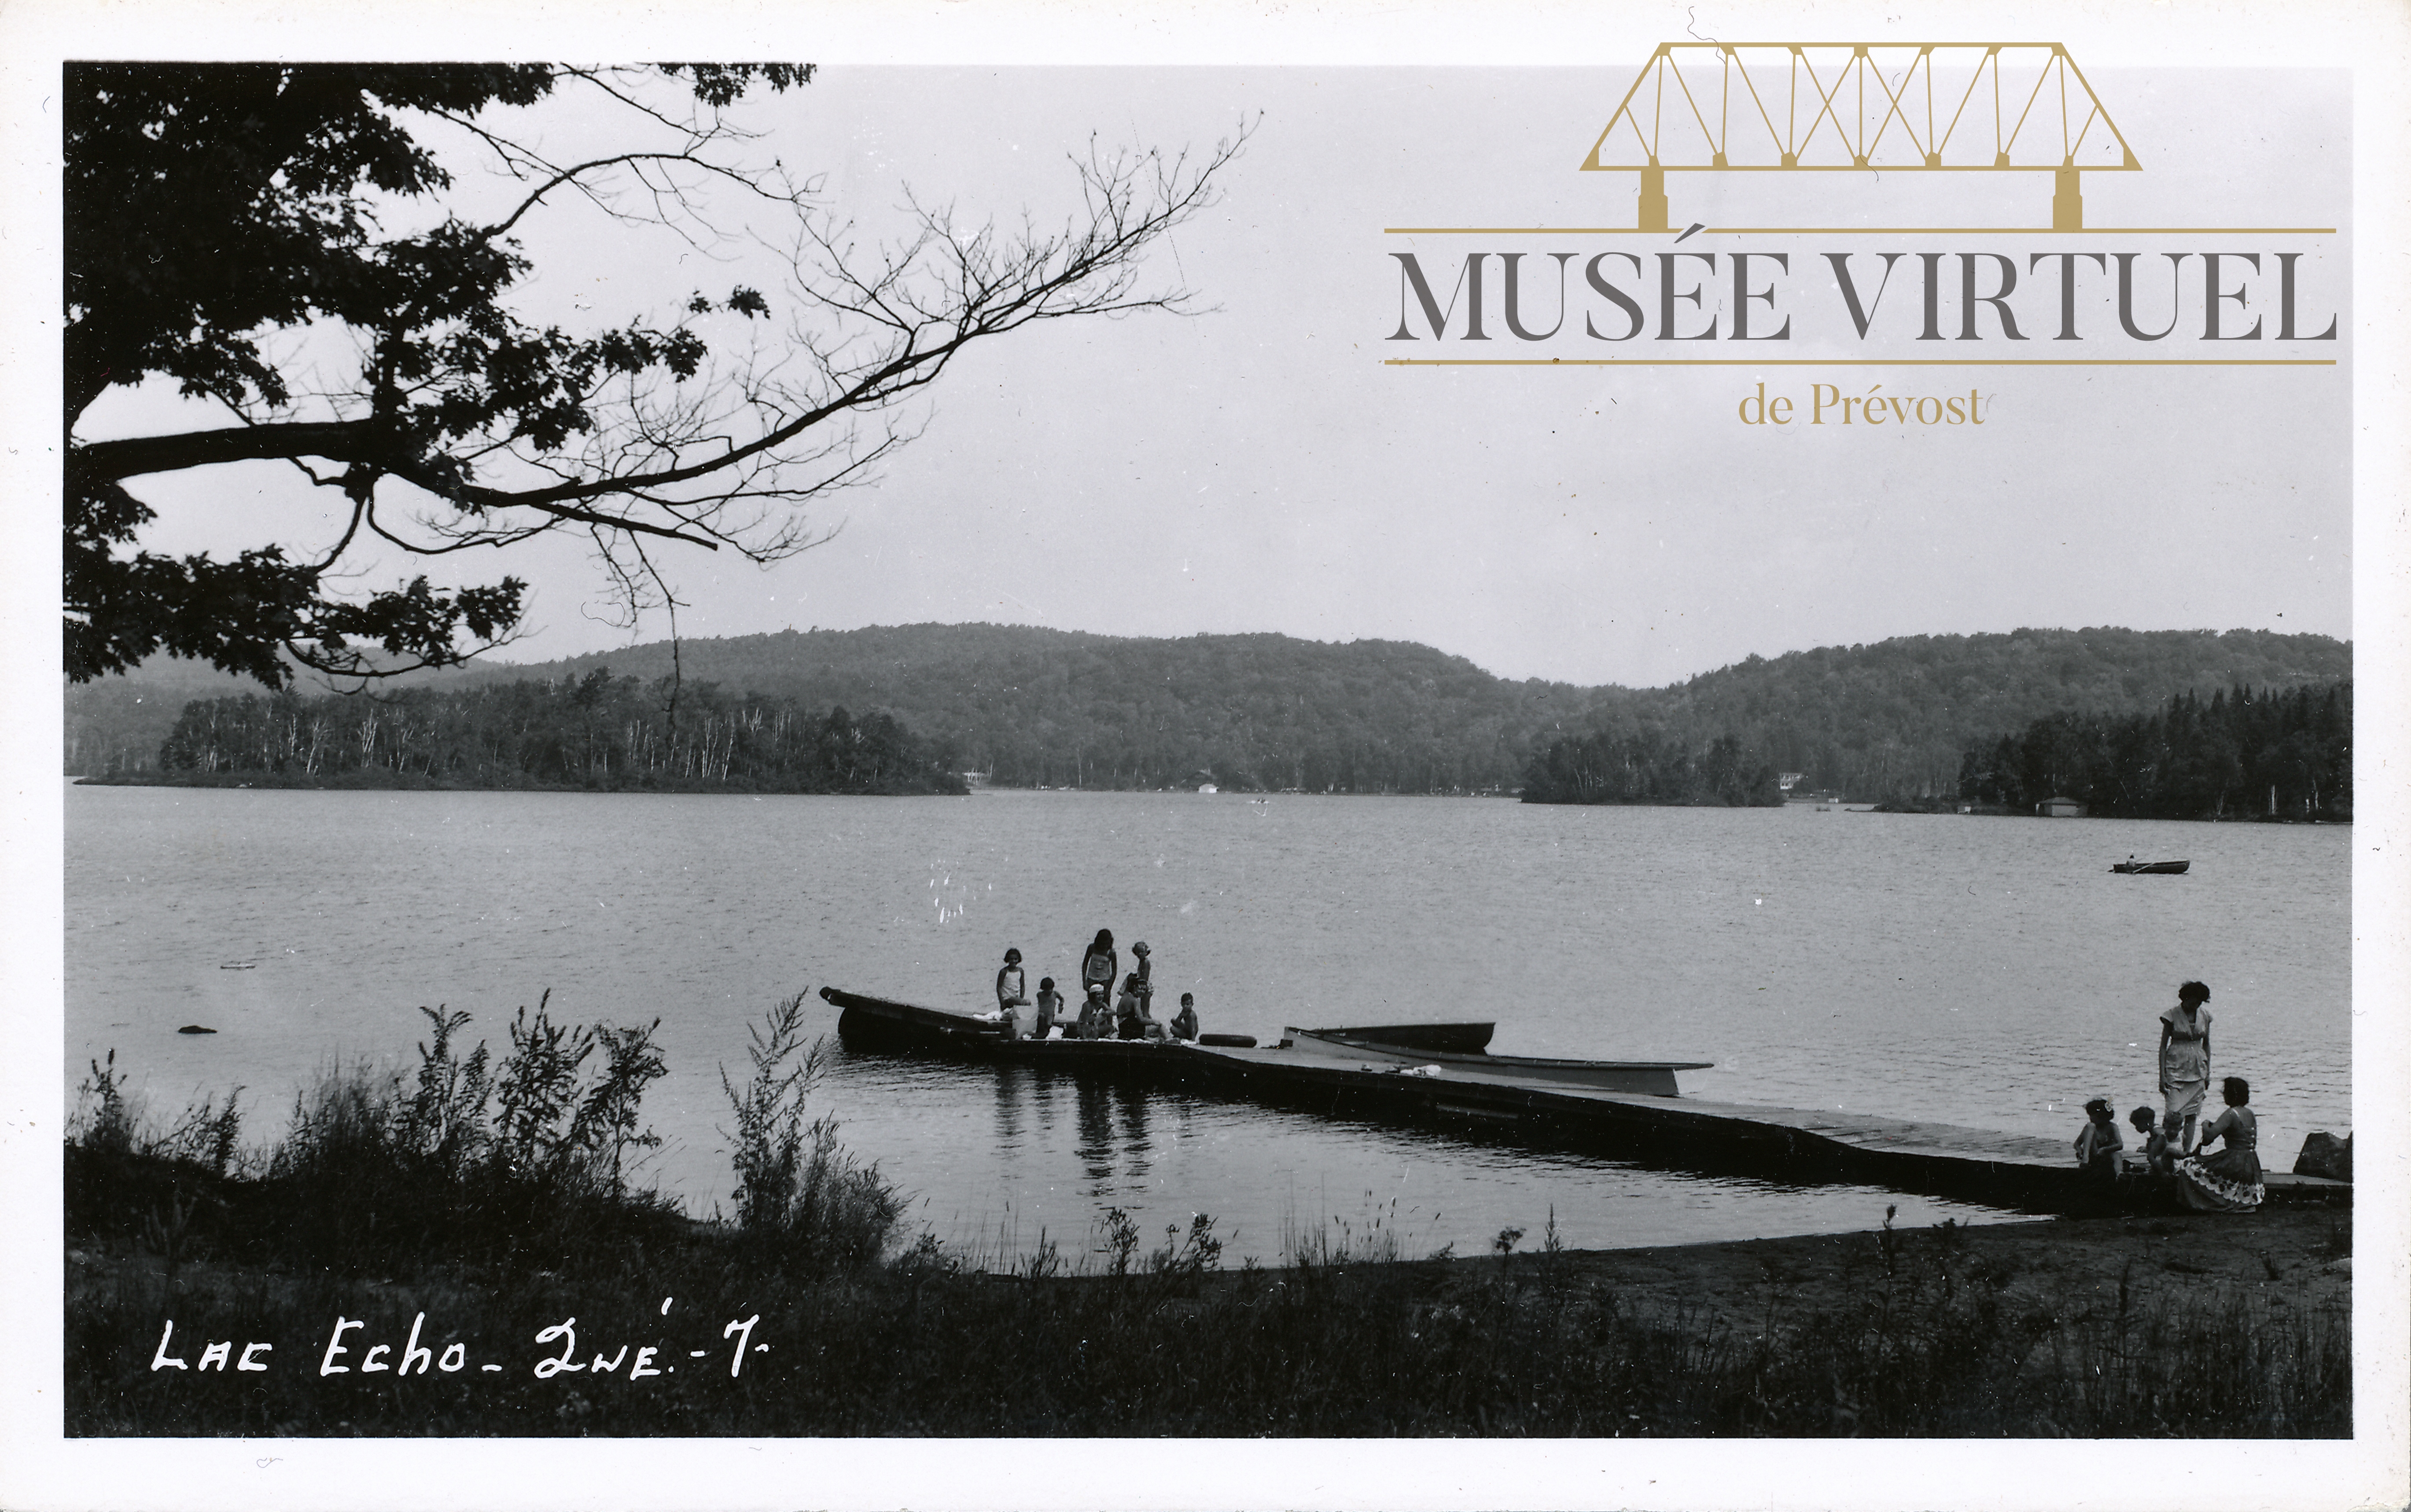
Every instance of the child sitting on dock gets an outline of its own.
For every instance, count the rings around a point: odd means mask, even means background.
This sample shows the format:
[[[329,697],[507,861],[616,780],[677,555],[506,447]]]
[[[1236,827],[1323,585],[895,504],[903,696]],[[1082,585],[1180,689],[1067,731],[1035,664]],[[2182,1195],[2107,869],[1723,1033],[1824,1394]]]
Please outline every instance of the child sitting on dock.
[[[2147,1106],[2139,1106],[2129,1114],[2129,1122],[2142,1139],[2143,1170],[2155,1176],[2167,1174],[2172,1170],[2175,1156],[2170,1133],[2163,1133],[2153,1110]]]
[[[1042,978],[1036,1000],[1036,1016],[1031,1037],[1041,1040],[1049,1038],[1062,1009],[1062,997],[1056,988],[1054,978]]]
[[[1171,1022],[1170,1028],[1172,1036],[1176,1040],[1192,1042],[1198,1039],[1199,1024],[1192,993],[1184,992],[1179,998],[1179,1010]]]
[[[1088,995],[1075,1027],[1075,1037],[1082,1040],[1103,1040],[1110,1037],[1112,1030],[1111,1010],[1106,1001],[1104,984],[1091,982],[1087,988]]]
[[[1116,1009],[1118,1038],[1124,1040],[1138,1040],[1145,1037],[1145,1025],[1147,1021],[1144,999],[1145,996],[1144,985],[1138,973],[1133,971],[1126,977]]]
[[[2123,1140],[2116,1124],[2114,1111],[2107,1099],[2096,1098],[2084,1105],[2089,1121],[2073,1141],[2077,1163],[2088,1174],[2107,1180],[2116,1176],[2119,1151],[2123,1148]]]

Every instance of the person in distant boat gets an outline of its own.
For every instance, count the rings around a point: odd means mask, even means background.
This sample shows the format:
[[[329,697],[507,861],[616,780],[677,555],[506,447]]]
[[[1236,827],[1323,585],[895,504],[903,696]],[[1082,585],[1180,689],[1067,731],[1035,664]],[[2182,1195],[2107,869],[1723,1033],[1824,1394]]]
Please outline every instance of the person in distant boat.
[[[1133,971],[1126,977],[1115,1011],[1118,1038],[1124,1040],[1143,1039],[1147,1017],[1139,973]]]
[[[1032,1037],[1041,1040],[1048,1039],[1062,1010],[1063,1000],[1057,989],[1054,979],[1049,977],[1042,979],[1036,999],[1036,1014]]]
[[[1091,983],[1087,990],[1087,996],[1075,1029],[1076,1037],[1082,1040],[1092,1040],[1108,1038],[1112,1031],[1111,1009],[1106,1000],[1103,985]]]
[[[2191,1155],[2196,1147],[2197,1125],[2210,1078],[2212,1016],[2206,1006],[2212,993],[2206,984],[2194,980],[2181,984],[2178,1003],[2158,1015],[2163,1025],[2159,1046],[2159,1087],[2164,1098],[2168,1133],[2180,1155]]]
[[[1084,989],[1094,985],[1109,996],[1119,974],[1118,956],[1110,929],[1100,929],[1083,958],[1080,979]]]
[[[2114,1179],[2123,1141],[2111,1104],[2105,1098],[2096,1098],[2084,1105],[2088,1121],[2073,1141],[2077,1163],[2087,1176],[2106,1181]]]
[[[2257,1117],[2248,1106],[2249,1087],[2244,1078],[2228,1077],[2221,1083],[2225,1111],[2201,1132],[2200,1146],[2223,1139],[2226,1146],[2215,1155],[2187,1156],[2177,1161],[2174,1168],[2179,1197],[2190,1207],[2203,1211],[2243,1212],[2258,1208],[2265,1197],[2262,1169],[2257,1155]]]
[[[1192,993],[1183,992],[1179,1001],[1179,1010],[1171,1022],[1170,1028],[1172,1036],[1177,1040],[1193,1042],[1198,1039],[1199,1024]]]

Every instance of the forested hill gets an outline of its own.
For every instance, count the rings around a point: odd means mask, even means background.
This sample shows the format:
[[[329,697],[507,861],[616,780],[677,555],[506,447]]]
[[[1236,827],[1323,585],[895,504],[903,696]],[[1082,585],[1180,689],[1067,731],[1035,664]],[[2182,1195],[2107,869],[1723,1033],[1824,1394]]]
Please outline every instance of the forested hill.
[[[2237,684],[2280,689],[2351,676],[2351,646],[2326,637],[2254,632],[2019,631],[2004,634],[1910,637],[1749,660],[1660,690],[1585,687],[1498,678],[1461,658],[1407,642],[1318,643],[1271,633],[1148,640],[978,623],[778,633],[682,644],[683,679],[865,715],[884,712],[998,783],[1157,788],[1213,780],[1226,787],[1357,791],[1509,791],[1519,785],[1528,755],[1567,734],[1640,733],[1699,749],[1731,735],[1751,758],[1857,797],[1954,791],[1965,747],[2060,710],[2141,714],[2185,690],[2207,693]],[[68,690],[69,770],[153,762],[183,700],[230,691],[230,678],[145,691],[145,672]],[[484,665],[423,680],[441,686],[525,678],[582,678],[599,667],[650,681],[671,671],[666,642],[534,665]]]
[[[1781,770],[1805,773],[1807,785],[1866,798],[1953,793],[1965,748],[2047,716],[2072,712],[2113,717],[2150,713],[2182,691],[2212,692],[2239,686],[2281,690],[2352,677],[2352,645],[2325,636],[2261,632],[2143,632],[2104,627],[2072,631],[2024,629],[2003,634],[1916,636],[1747,660],[1679,684],[1607,704],[1590,724],[1608,730],[1627,723],[1699,746],[1726,734]]]
[[[1366,641],[1334,645],[1267,633],[1162,639],[1121,638],[1007,625],[923,625],[772,634],[681,645],[683,676],[814,705],[885,712],[1000,785],[1156,788],[1212,781],[1235,788],[1428,792],[1512,788],[1531,731],[1580,715],[1596,693],[1566,684],[1506,682],[1462,659],[1413,643]],[[666,647],[658,645],[519,670],[483,669],[468,676],[580,676],[599,665],[650,679],[670,670]]]

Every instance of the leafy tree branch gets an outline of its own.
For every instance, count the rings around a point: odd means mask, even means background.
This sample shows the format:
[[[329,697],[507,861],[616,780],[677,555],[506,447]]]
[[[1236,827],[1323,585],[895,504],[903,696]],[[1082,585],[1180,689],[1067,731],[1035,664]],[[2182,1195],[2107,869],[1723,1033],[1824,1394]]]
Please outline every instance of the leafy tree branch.
[[[1090,152],[1074,165],[1080,207],[1059,229],[1001,228],[908,198],[904,235],[865,245],[781,164],[751,161],[762,141],[723,113],[755,87],[803,88],[810,65],[77,65],[67,67],[66,664],[77,681],[128,666],[161,647],[282,687],[294,664],[362,678],[461,661],[508,639],[526,608],[523,581],[454,589],[416,582],[357,597],[335,591],[379,545],[430,558],[517,545],[564,528],[588,533],[628,622],[674,598],[644,542],[678,542],[771,563],[826,540],[808,506],[867,480],[914,431],[899,408],[929,389],[966,346],[1047,320],[1196,309],[1191,291],[1146,279],[1147,254],[1208,205],[1246,131],[1204,154]],[[517,238],[532,218],[579,202],[626,232],[664,226],[716,256],[775,250],[785,286],[691,294],[674,308],[586,333],[525,319],[518,292],[535,266]],[[270,544],[175,558],[130,547],[156,516],[139,480],[257,460],[285,460],[350,503],[331,551]],[[105,393],[163,378],[236,422],[117,435],[80,433]],[[576,90],[658,140],[556,160],[535,145],[528,111]],[[447,137],[523,189],[498,213],[474,218],[455,200],[463,159]],[[745,236],[723,224],[719,190],[745,206]]]

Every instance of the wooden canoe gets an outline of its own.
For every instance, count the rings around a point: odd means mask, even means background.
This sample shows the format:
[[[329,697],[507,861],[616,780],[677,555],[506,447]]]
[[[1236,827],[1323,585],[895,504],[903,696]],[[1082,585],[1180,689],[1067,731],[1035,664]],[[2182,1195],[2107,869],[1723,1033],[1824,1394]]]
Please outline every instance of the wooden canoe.
[[[1283,1032],[1346,1038],[1352,1040],[1372,1041],[1398,1049],[1471,1054],[1483,1054],[1496,1027],[1492,1021],[1341,1027]]]
[[[1710,1068],[1713,1062],[1609,1061],[1495,1055],[1479,1049],[1469,1052],[1420,1048],[1371,1036],[1384,1031],[1284,1028],[1280,1047],[1303,1054],[1388,1065],[1434,1064],[1452,1070],[1497,1072],[1540,1082],[1602,1091],[1669,1097],[1678,1096],[1677,1071]],[[1481,1041],[1486,1045],[1491,1025],[1483,1024]],[[1435,1025],[1430,1028],[1472,1027],[1462,1025]]]
[[[2133,875],[2182,875],[2189,871],[2189,860],[2117,863],[2110,868],[2112,873]]]

